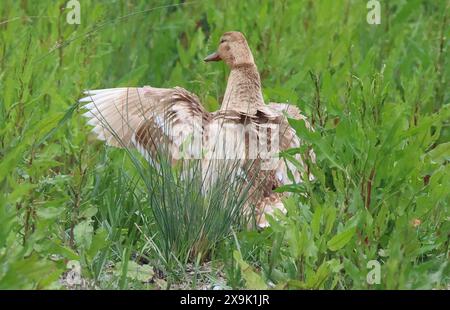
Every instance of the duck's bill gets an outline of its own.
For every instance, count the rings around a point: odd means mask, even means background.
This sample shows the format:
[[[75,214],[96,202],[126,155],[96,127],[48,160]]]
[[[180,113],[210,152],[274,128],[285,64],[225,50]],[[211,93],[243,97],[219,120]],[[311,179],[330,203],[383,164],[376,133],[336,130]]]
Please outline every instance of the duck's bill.
[[[222,60],[221,59],[221,58],[217,52],[216,52],[214,53],[213,53],[209,55],[205,58],[204,59],[205,62],[216,61]]]

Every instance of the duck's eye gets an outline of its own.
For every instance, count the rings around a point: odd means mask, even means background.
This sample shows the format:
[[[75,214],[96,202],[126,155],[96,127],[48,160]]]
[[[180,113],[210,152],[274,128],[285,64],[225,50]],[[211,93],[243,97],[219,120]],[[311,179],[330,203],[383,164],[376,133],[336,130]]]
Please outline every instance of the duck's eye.
[[[221,39],[220,42],[220,44],[226,42],[226,40],[225,39]]]

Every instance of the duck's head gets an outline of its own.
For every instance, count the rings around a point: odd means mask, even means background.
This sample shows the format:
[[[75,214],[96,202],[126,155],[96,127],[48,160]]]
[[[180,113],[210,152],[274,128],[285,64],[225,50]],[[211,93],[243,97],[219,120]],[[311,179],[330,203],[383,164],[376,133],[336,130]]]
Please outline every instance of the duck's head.
[[[254,64],[254,59],[246,40],[243,34],[239,32],[234,31],[230,32],[227,32],[222,35],[217,51],[208,56],[203,60],[207,62],[212,61],[217,61],[222,60],[232,69],[239,66],[250,64]]]

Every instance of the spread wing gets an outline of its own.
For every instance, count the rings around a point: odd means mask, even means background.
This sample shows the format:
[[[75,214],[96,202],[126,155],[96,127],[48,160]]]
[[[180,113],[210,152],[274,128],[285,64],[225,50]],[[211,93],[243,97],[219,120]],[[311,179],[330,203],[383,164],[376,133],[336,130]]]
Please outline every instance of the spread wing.
[[[299,147],[301,142],[287,121],[287,117],[304,120],[307,128],[312,129],[305,116],[294,106],[276,103],[258,107],[256,114],[250,115],[231,110],[208,113],[200,103],[198,97],[182,88],[163,89],[146,86],[139,88],[116,88],[86,91],[86,97],[80,100],[88,111],[83,115],[89,119],[88,123],[94,127],[93,131],[100,140],[104,140],[109,145],[119,147],[135,147],[150,163],[157,159],[155,152],[163,145],[167,145],[172,159],[178,155],[185,159],[200,158],[209,152],[216,153],[216,145],[223,146],[223,141],[236,146],[227,149],[244,151],[242,158],[248,158],[256,155],[250,153],[250,141],[254,139],[266,146],[275,144],[271,135],[264,137],[276,124],[278,128],[278,151]],[[263,213],[271,213],[275,209],[285,210],[278,195],[271,192],[274,187],[290,183],[288,168],[297,182],[302,182],[300,172],[289,162],[277,159],[273,168],[267,172],[255,170],[257,181],[254,185],[259,187],[263,195],[257,207],[261,214],[258,226],[268,225]],[[304,166],[303,156],[311,156],[314,162],[315,156],[312,150],[307,154],[297,154],[296,158]],[[219,139],[221,132],[225,133],[223,140]],[[244,131],[248,136],[241,136]],[[243,131],[241,126],[247,126]],[[310,180],[313,176],[308,173]],[[256,157],[261,158],[259,152]],[[181,146],[188,145],[187,149]]]
[[[296,134],[295,130],[288,124],[287,118],[291,118],[304,121],[307,129],[313,130],[313,128],[305,115],[301,114],[300,110],[294,105],[278,103],[269,103],[268,106],[273,110],[283,114],[284,116],[280,126],[280,150],[286,150],[290,148],[298,148],[302,143]],[[280,160],[275,172],[277,181],[283,184],[288,184],[292,182],[289,179],[287,169],[289,169],[294,177],[294,179],[298,184],[305,176],[301,176],[299,170],[291,162],[287,161],[287,167],[284,160]],[[308,156],[315,163],[315,152],[311,149],[308,153],[302,154],[296,154],[295,157],[300,164],[304,169],[308,178],[311,180],[314,178],[303,160]]]
[[[194,147],[195,137],[201,141],[204,127],[210,121],[211,116],[200,103],[198,97],[184,89],[179,87],[167,89],[146,86],[139,88],[117,88],[85,91],[86,97],[81,99],[80,103],[85,103],[84,108],[89,110],[83,115],[89,119],[88,124],[94,126],[93,131],[100,140],[104,140],[109,145],[119,147],[136,147],[141,154],[149,160],[161,145],[166,145],[173,157],[182,156],[189,158],[198,158],[200,149]],[[188,139],[192,139],[187,149],[180,148]],[[178,153],[182,151],[183,155]]]
[[[313,130],[312,126],[310,124],[305,115],[301,114],[300,110],[295,106],[290,104],[274,103],[272,102],[268,104],[269,107],[277,111],[287,115],[290,119],[291,118],[299,120],[304,120],[306,126],[309,130]]]
[[[300,165],[303,166],[305,172],[302,176],[300,171],[290,161],[278,160],[276,167],[272,173],[268,176],[266,185],[267,189],[262,197],[258,200],[255,208],[257,225],[262,228],[270,226],[265,215],[267,214],[273,215],[276,209],[283,213],[287,213],[282,200],[285,195],[272,192],[272,189],[278,186],[293,183],[289,177],[288,170],[292,173],[295,182],[300,182],[307,176],[311,181],[314,177],[310,172],[303,159],[307,157],[311,158],[312,162],[315,162],[315,155],[312,149],[306,154],[296,154],[295,158]],[[292,118],[304,121],[306,126],[309,130],[314,130],[305,116],[301,114],[300,110],[295,106],[287,104],[273,103],[268,103],[267,108],[274,114],[281,114],[282,116],[279,122],[280,126],[280,150],[286,150],[290,148],[296,148],[301,145],[301,141],[297,136],[294,129],[289,124],[287,118]]]

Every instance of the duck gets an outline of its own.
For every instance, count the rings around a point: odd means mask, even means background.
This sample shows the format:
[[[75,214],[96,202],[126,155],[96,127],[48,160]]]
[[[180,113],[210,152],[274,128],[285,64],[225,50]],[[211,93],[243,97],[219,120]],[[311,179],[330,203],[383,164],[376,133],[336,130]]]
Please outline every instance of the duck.
[[[223,61],[230,71],[224,96],[219,109],[214,112],[208,112],[196,95],[181,87],[165,88],[158,88],[150,86],[110,88],[85,91],[85,97],[79,100],[87,111],[83,114],[88,120],[97,139],[102,140],[109,146],[123,148],[135,148],[153,165],[157,165],[157,152],[161,145],[168,145],[170,161],[174,166],[180,161],[202,159],[202,172],[206,187],[211,185],[217,176],[214,172],[215,163],[225,160],[238,160],[240,167],[252,167],[240,170],[243,182],[252,182],[252,198],[246,203],[245,212],[253,212],[256,219],[256,225],[262,229],[270,225],[266,215],[272,215],[276,210],[287,213],[283,201],[287,194],[279,193],[275,191],[280,186],[314,179],[307,164],[306,158],[315,163],[315,155],[312,149],[302,154],[296,154],[295,158],[304,169],[301,171],[290,162],[278,157],[279,152],[299,147],[302,143],[289,123],[288,118],[304,121],[307,128],[313,130],[307,119],[295,105],[284,103],[265,103],[262,92],[261,79],[250,48],[244,35],[237,31],[224,32],[221,37],[216,51],[204,58],[205,63]]]

